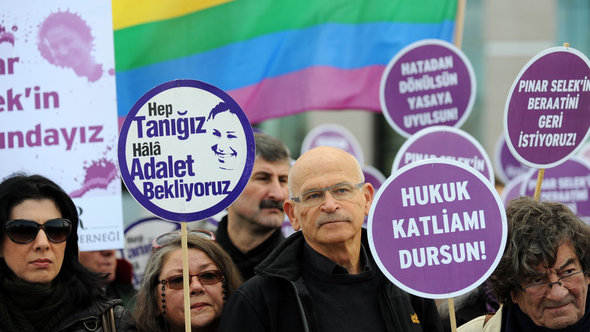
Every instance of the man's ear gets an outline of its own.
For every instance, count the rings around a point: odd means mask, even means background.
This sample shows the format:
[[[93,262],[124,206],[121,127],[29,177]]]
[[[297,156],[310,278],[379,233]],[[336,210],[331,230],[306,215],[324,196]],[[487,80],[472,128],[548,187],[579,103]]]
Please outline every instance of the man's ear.
[[[288,217],[290,221],[292,227],[295,231],[299,231],[301,227],[300,226],[299,222],[294,213],[295,203],[291,200],[286,200],[283,207],[284,211]]]
[[[362,191],[363,189],[363,194],[365,197],[366,202],[365,205],[365,215],[368,216],[370,211],[371,206],[374,196],[375,191],[373,186],[371,185],[373,184],[366,182],[363,186]]]

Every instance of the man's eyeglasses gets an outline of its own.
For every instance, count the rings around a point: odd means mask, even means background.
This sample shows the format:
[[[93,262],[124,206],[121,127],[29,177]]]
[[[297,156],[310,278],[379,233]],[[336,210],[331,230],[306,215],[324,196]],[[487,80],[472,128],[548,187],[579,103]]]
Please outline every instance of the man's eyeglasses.
[[[40,229],[43,229],[49,241],[56,243],[61,243],[67,240],[71,231],[71,221],[64,218],[55,218],[47,221],[43,224],[40,224],[34,221],[26,219],[16,219],[7,221],[5,225],[5,231],[10,240],[18,244],[26,244],[33,241],[37,236]]]
[[[355,190],[362,187],[364,183],[353,184],[349,183],[340,183],[326,188],[316,189],[309,190],[303,193],[302,193],[300,197],[291,197],[292,201],[299,203],[303,206],[309,206],[307,207],[315,206],[320,204],[324,201],[325,197],[325,192],[329,191],[336,200],[344,200],[352,198]]]
[[[152,250],[158,249],[167,245],[175,241],[181,237],[180,231],[175,231],[173,232],[165,233],[155,238],[152,243]],[[206,239],[215,241],[216,239],[214,233],[206,230],[197,229],[193,230],[188,230],[186,234],[195,234],[201,237]]]
[[[189,275],[189,285],[193,277],[197,277],[197,278],[202,285],[211,285],[219,283],[223,280],[223,273],[219,270],[212,270],[208,271],[204,271],[196,274]],[[178,290],[183,289],[183,274],[168,277],[159,281],[163,284],[167,284],[169,289]]]
[[[563,286],[568,289],[575,286],[579,281],[580,277],[583,272],[583,270],[568,269],[559,274],[559,279],[554,282],[548,281],[546,277],[536,279],[531,283],[521,288],[522,291],[529,293],[533,297],[541,297],[545,295],[549,289],[551,289],[554,284],[558,284],[559,286]]]

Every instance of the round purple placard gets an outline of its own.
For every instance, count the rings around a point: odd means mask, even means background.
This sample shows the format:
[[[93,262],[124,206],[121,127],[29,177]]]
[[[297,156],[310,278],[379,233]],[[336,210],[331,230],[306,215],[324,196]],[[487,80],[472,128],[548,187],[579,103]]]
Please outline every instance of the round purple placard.
[[[428,39],[415,42],[407,46],[397,53],[385,68],[380,85],[380,102],[382,110],[387,120],[394,130],[407,138],[421,129],[435,125],[444,125],[460,127],[471,112],[475,100],[476,82],[473,69],[469,61],[462,51],[446,41],[435,39]]]
[[[501,194],[501,198],[504,204],[507,205],[509,201],[518,197],[522,196],[521,192],[522,184],[527,180],[529,176],[527,172],[516,177],[507,182],[504,187]]]
[[[588,137],[590,125],[590,62],[584,54],[570,47],[555,47],[542,51],[526,64],[513,83],[506,102],[504,116],[504,133],[510,151],[521,163],[534,168],[548,168],[556,166],[572,155]]]
[[[251,174],[255,155],[255,148],[253,132],[246,115],[235,101],[223,91],[209,84],[194,80],[176,80],[164,83],[150,90],[137,101],[126,117],[119,136],[118,157],[122,178],[131,195],[147,210],[164,219],[175,221],[193,221],[205,219],[222,211],[238,197],[247,183]]]
[[[578,153],[578,156],[585,160],[588,163],[590,163],[590,142],[586,142],[582,147]]]
[[[540,200],[545,201],[551,201],[564,203],[585,222],[590,224],[590,167],[583,159],[574,156],[556,167],[550,168],[545,170],[542,182],[540,196]],[[532,170],[527,176],[521,187],[521,191],[522,195],[533,197],[535,192],[538,174],[538,170]]]
[[[517,160],[512,154],[504,138],[504,135],[500,135],[496,143],[494,158],[494,164],[496,172],[501,181],[505,184],[509,182],[520,175],[525,174],[531,169]]]
[[[432,158],[439,158],[458,161],[475,169],[480,172],[492,183],[494,183],[494,177],[492,165],[488,156],[484,149],[478,141],[466,132],[457,128],[446,126],[433,126],[421,130],[417,133],[411,136],[400,148],[397,153],[392,166],[392,173],[396,170],[410,163],[420,160]]]
[[[354,136],[348,129],[336,124],[326,124],[313,128],[305,137],[301,146],[301,154],[302,154],[309,150],[319,146],[329,146],[338,148],[352,154],[359,162],[362,166],[364,163],[364,157],[362,149]]]
[[[402,168],[390,176],[377,193],[369,214],[368,228],[369,242],[373,256],[382,271],[394,284],[412,294],[428,298],[450,298],[470,291],[486,280],[497,265],[505,247],[507,232],[506,216],[499,196],[491,183],[478,172],[458,162],[439,159],[415,162]]]

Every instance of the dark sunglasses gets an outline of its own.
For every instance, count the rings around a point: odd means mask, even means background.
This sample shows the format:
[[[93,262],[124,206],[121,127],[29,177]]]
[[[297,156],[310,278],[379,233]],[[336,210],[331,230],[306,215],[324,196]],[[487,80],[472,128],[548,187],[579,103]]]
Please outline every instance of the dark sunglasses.
[[[192,277],[196,276],[202,285],[211,285],[219,283],[223,280],[223,273],[219,270],[212,270],[208,271],[204,271],[193,275],[189,275],[189,280],[192,280]],[[175,275],[169,277],[162,280],[161,281],[162,284],[167,284],[170,289],[177,290],[183,289],[183,275]]]
[[[44,224],[39,224],[35,221],[24,219],[16,219],[7,221],[5,225],[5,231],[9,239],[18,244],[25,244],[33,241],[37,236],[40,229],[43,229],[48,239],[54,243],[61,243],[67,240],[71,231],[71,221],[64,218],[55,218],[49,220]]]
[[[175,241],[181,237],[180,231],[175,231],[173,232],[165,233],[158,236],[153,240],[152,245],[152,251],[156,250],[169,244]],[[215,241],[216,239],[214,233],[210,232],[210,231],[198,229],[188,230],[186,234],[195,234],[201,237],[206,239]]]

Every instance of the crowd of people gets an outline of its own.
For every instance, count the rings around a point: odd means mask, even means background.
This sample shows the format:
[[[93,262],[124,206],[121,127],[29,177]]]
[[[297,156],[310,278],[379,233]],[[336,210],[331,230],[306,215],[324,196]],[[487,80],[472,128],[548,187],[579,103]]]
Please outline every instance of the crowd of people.
[[[215,233],[204,230],[189,230],[187,236],[188,271],[184,271],[180,231],[163,234],[154,239],[142,282],[137,292],[131,285],[131,267],[112,250],[79,253],[77,232],[79,221],[76,207],[70,197],[53,181],[38,175],[13,174],[0,182],[0,331],[185,331],[185,321],[190,321],[192,331],[400,331],[448,331],[449,310],[432,300],[409,294],[389,281],[373,259],[363,223],[370,210],[375,193],[373,186],[365,180],[361,166],[351,154],[333,147],[318,147],[305,152],[292,165],[289,150],[281,141],[266,134],[255,133],[256,153],[252,174],[241,195],[230,206]],[[522,197],[507,204],[508,238],[502,258],[488,281],[459,301],[460,331],[590,331],[588,286],[590,279],[590,228],[565,205]],[[190,319],[185,319],[183,271],[189,274]],[[296,233],[285,238],[280,230],[286,215]]]

